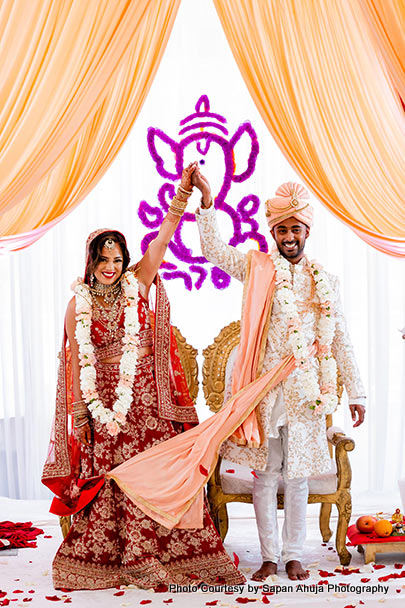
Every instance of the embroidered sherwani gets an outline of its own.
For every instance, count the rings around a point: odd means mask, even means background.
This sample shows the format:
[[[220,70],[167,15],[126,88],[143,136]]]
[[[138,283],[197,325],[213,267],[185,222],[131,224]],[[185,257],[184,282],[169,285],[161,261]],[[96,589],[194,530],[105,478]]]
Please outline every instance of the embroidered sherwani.
[[[299,370],[295,370],[280,386],[269,392],[257,408],[258,421],[267,437],[278,437],[280,427],[287,425],[289,434],[287,472],[289,478],[296,478],[325,473],[330,470],[330,458],[327,446],[324,415],[316,414],[308,408],[299,380]],[[361,380],[341,307],[337,277],[328,274],[332,289],[331,299],[336,322],[336,328],[332,349],[342,381],[347,391],[350,403],[364,404],[365,394]],[[247,255],[224,243],[220,237],[215,216],[215,209],[211,207],[196,214],[201,240],[203,255],[211,262],[236,279],[244,282],[247,268]],[[301,318],[302,328],[307,344],[312,345],[317,339],[317,325],[319,317],[319,302],[308,263],[305,257],[297,264],[290,264],[293,288]],[[271,314],[262,373],[272,368],[283,358],[291,354],[288,345],[288,329],[286,321],[275,298]],[[249,448],[239,447],[228,440],[222,445],[221,454],[231,460],[258,470],[265,470],[268,456],[268,447],[267,442],[259,448]],[[310,362],[314,367],[319,368],[318,360],[314,356]],[[225,399],[230,395],[230,384],[228,381]]]

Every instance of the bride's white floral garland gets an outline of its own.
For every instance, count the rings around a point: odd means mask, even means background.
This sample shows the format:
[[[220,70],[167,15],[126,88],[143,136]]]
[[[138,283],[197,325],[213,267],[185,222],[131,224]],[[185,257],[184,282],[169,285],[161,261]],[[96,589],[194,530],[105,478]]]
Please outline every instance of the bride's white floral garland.
[[[125,301],[123,351],[120,362],[119,371],[119,380],[116,390],[117,399],[114,404],[112,410],[106,408],[101,400],[96,387],[96,358],[91,338],[92,306],[89,286],[81,280],[76,281],[72,287],[76,297],[76,328],[75,335],[79,348],[80,376],[80,386],[83,397],[93,418],[99,420],[101,424],[106,424],[108,433],[113,436],[117,435],[124,424],[133,398],[132,390],[138,358],[139,332],[138,307],[138,283],[133,273],[127,272],[120,278]]]
[[[289,262],[276,250],[272,251],[271,256],[275,266],[277,287],[275,297],[278,301],[282,314],[286,317],[289,330],[288,342],[301,373],[300,382],[309,403],[309,408],[320,414],[328,414],[334,412],[338,404],[338,399],[336,394],[337,386],[337,366],[331,350],[332,343],[335,331],[335,320],[330,299],[331,288],[328,276],[321,266],[315,261],[309,262],[309,267],[315,283],[316,291],[319,299],[321,312],[317,329],[319,369],[319,378],[316,370],[310,361],[308,344],[305,339],[293,289],[291,272]]]

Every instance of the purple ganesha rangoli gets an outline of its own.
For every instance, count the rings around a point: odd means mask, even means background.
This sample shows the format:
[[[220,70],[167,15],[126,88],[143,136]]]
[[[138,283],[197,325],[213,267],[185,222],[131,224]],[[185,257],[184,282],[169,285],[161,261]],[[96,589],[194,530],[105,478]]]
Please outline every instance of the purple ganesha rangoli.
[[[218,146],[224,163],[223,178],[218,192],[214,198],[216,211],[227,214],[232,223],[233,233],[228,244],[235,246],[250,239],[256,241],[259,250],[267,252],[268,248],[265,238],[259,231],[259,225],[254,217],[258,211],[260,203],[258,196],[251,194],[244,196],[235,208],[226,202],[226,198],[231,188],[233,182],[244,182],[250,178],[254,172],[259,151],[259,146],[256,133],[249,122],[242,123],[233,135],[229,137],[226,118],[219,114],[210,112],[210,103],[207,95],[201,95],[195,107],[195,112],[180,121],[179,140],[175,141],[159,129],[152,127],[148,129],[147,141],[150,154],[155,163],[158,174],[166,180],[159,189],[157,197],[159,206],[153,206],[142,200],[139,205],[138,215],[143,225],[151,231],[146,234],[141,243],[142,254],[146,251],[149,242],[155,238],[163,219],[176,192],[175,188],[183,170],[185,149],[191,146],[201,155],[200,164],[204,165],[206,155]],[[194,225],[191,231],[187,229],[189,223],[195,223],[194,213],[185,212],[180,221],[169,247],[176,261],[165,261],[162,265],[164,279],[182,279],[187,290],[200,289],[210,272],[211,281],[217,289],[224,289],[230,285],[231,277],[217,267],[211,268],[204,256],[193,254],[193,248],[185,244],[184,240],[188,235],[190,242],[195,243],[197,238],[197,229]],[[235,147],[244,135],[249,138],[250,147],[246,169],[237,174],[234,155]],[[171,158],[175,160],[174,172],[166,169],[167,164],[157,150],[156,141],[160,146],[165,145]]]

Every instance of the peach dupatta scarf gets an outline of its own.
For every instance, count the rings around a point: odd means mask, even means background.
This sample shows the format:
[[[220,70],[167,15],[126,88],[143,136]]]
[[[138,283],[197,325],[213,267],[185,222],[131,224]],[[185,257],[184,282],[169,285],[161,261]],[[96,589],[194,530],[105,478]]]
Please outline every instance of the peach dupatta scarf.
[[[218,413],[191,429],[151,448],[116,467],[106,477],[115,480],[122,490],[143,512],[168,529],[176,528],[201,528],[203,516],[203,489],[216,465],[219,449],[224,440],[234,434],[238,443],[246,445],[259,445],[260,439],[257,421],[254,410],[263,397],[281,381],[285,380],[295,367],[293,355],[288,356],[265,374],[256,378],[261,366],[275,284],[275,273],[274,266],[269,256],[258,252],[249,252],[248,274],[245,283],[245,294],[242,318],[241,339],[233,376],[233,395]]]

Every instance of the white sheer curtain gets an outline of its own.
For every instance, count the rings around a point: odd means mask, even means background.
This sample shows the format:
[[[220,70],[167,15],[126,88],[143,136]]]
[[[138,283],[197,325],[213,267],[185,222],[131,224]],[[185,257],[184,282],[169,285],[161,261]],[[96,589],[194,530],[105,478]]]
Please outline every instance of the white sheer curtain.
[[[247,183],[234,184],[226,200],[231,204],[249,193],[258,194],[262,202],[284,181],[297,179],[269,135],[251,100],[232,58],[212,3],[196,3],[192,0],[183,0],[167,50],[149,96],[130,137],[113,166],[87,200],[66,219],[30,248],[6,258],[0,258],[1,293],[0,324],[0,495],[24,498],[46,498],[47,493],[40,483],[40,474],[46,451],[54,404],[58,352],[62,338],[64,311],[71,295],[70,284],[83,270],[84,245],[87,234],[96,227],[106,226],[121,229],[127,236],[134,261],[140,254],[140,242],[146,231],[138,219],[137,209],[140,199],[155,205],[157,191],[162,183],[147,149],[146,136],[148,126],[159,127],[176,140],[180,120],[191,113],[201,93],[210,96],[211,110],[226,116],[231,134],[243,120],[250,120],[258,135],[260,150],[254,175]],[[354,492],[396,490],[396,480],[405,474],[404,444],[405,440],[405,343],[397,330],[405,325],[405,296],[404,263],[384,256],[370,249],[315,201],[315,225],[308,243],[308,254],[320,260],[328,270],[339,275],[347,319],[369,398],[366,424],[352,432],[348,408],[344,405],[335,420],[356,440],[356,448],[352,455]],[[199,291],[186,292],[182,280],[167,281],[174,320],[188,340],[201,351],[225,324],[240,317],[241,286],[234,281],[227,290],[218,291],[206,282]],[[219,159],[208,153],[203,170],[215,186],[222,180]],[[187,239],[190,244],[197,242],[197,230],[194,224],[188,228]],[[224,237],[230,235],[229,221],[220,217]],[[185,162],[202,156],[187,148]],[[260,216],[261,232],[268,235],[262,210]],[[199,412],[205,418],[207,412],[200,395]],[[243,163],[244,148],[234,161]],[[194,194],[192,206],[197,204],[198,196]],[[167,261],[175,261],[170,253]],[[252,248],[251,243],[240,247]]]

